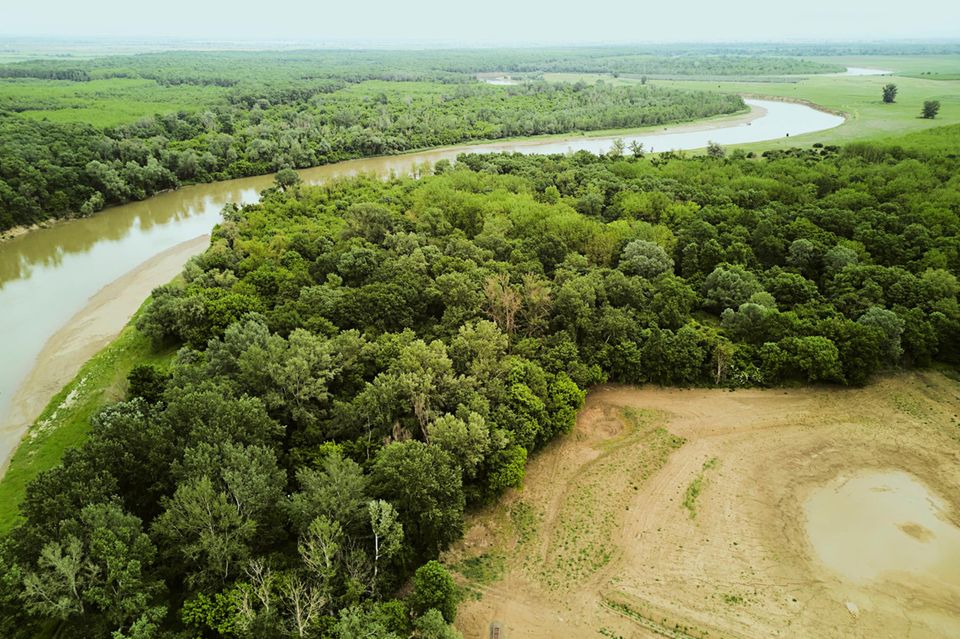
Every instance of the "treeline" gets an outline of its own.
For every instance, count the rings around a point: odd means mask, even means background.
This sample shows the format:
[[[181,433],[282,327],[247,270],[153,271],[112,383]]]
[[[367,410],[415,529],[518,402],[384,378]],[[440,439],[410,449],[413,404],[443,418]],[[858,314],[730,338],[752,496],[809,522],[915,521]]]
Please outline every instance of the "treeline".
[[[617,87],[534,83],[513,87],[496,87],[478,84],[462,85],[375,83],[349,86],[324,79],[290,86],[278,85],[253,95],[236,93],[229,103],[196,112],[172,113],[101,131],[85,125],[53,123],[0,114],[0,230],[53,217],[91,214],[107,205],[142,199],[159,191],[187,184],[263,174],[286,167],[303,168],[359,157],[398,153],[415,149],[503,137],[664,124],[735,112],[745,107],[738,96],[647,87]]]
[[[79,61],[38,60],[21,62],[0,66],[0,77],[26,77],[86,80],[110,78],[150,78],[166,85],[206,84],[224,87],[266,85],[276,82],[318,79],[339,79],[351,82],[375,79],[393,81],[471,82],[475,73],[489,71],[511,71],[533,73],[564,71],[599,73],[629,73],[659,75],[775,75],[842,71],[844,67],[791,57],[771,55],[764,49],[688,46],[664,47],[595,47],[536,49],[388,50],[314,50],[271,52],[229,51],[175,51],[127,56],[109,56]],[[58,77],[52,73],[72,74],[83,73],[77,77]]]
[[[458,595],[448,572],[431,559],[463,533],[463,512],[522,482],[526,457],[571,427],[588,387],[605,381],[733,386],[816,382],[859,385],[881,370],[960,361],[960,214],[957,178],[960,158],[948,151],[922,156],[905,150],[861,145],[849,148],[775,152],[763,159],[721,158],[486,155],[442,162],[423,180],[358,178],[305,189],[286,179],[257,205],[227,209],[207,251],[187,265],[184,285],[160,287],[137,327],[158,343],[183,345],[170,371],[142,366],[130,375],[129,399],[95,416],[89,440],[29,486],[20,525],[1,546],[0,632],[9,638],[34,637],[42,627],[62,638],[449,637]]]

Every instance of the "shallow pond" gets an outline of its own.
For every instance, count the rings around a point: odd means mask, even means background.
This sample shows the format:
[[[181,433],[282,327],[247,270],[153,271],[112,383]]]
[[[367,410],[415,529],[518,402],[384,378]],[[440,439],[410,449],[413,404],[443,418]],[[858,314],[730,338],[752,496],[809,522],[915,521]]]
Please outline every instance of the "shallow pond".
[[[815,491],[805,503],[807,535],[817,555],[828,567],[855,583],[869,581],[891,572],[908,573],[960,587],[960,529],[948,520],[949,505],[933,493],[914,476],[902,471],[871,471],[849,476],[840,476]]]

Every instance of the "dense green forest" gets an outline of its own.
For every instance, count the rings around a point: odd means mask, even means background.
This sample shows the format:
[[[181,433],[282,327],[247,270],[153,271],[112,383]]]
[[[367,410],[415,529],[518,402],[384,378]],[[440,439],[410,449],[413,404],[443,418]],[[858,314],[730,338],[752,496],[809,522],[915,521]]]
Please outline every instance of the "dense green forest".
[[[534,83],[500,88],[479,83],[405,82],[403,73],[357,73],[349,78],[293,78],[306,70],[291,62],[288,75],[227,89],[214,102],[108,127],[96,127],[86,122],[55,122],[22,117],[20,111],[70,110],[70,104],[28,88],[5,100],[0,82],[0,230],[55,217],[92,214],[105,206],[143,198],[178,185],[262,174],[284,168],[302,168],[359,157],[381,155],[475,140],[604,129],[650,126],[735,112],[746,108],[739,96],[684,91],[647,86],[621,87]],[[173,73],[187,74],[166,82],[191,82],[192,71],[185,61],[171,54]],[[260,65],[250,73],[266,73],[271,67]],[[182,96],[182,88],[175,86],[165,90]],[[108,107],[112,102],[97,102],[92,109]],[[234,77],[243,77],[246,67],[240,65]],[[371,81],[374,75],[389,77]]]
[[[421,180],[362,177],[309,188],[292,183],[266,191],[260,204],[228,209],[206,252],[187,265],[184,284],[160,287],[137,326],[159,345],[182,345],[170,371],[143,366],[131,373],[129,399],[96,415],[89,441],[29,486],[22,523],[2,545],[1,634],[11,637],[35,637],[44,628],[66,638],[451,637],[458,590],[436,556],[463,531],[464,513],[523,481],[526,458],[572,426],[586,389],[603,382],[752,386],[802,382],[861,385],[880,370],[958,361],[960,354],[960,164],[955,131],[927,151],[864,144],[766,153],[680,157],[466,155]]]

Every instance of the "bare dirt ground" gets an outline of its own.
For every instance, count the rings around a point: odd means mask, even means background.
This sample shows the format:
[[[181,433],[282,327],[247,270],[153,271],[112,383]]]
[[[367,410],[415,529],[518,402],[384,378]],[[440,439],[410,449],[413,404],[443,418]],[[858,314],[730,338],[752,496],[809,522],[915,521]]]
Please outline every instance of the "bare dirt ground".
[[[819,560],[806,535],[804,504],[809,493],[837,476],[871,469],[900,470],[913,474],[948,505],[947,519],[960,526],[960,385],[938,373],[912,373],[884,379],[865,389],[741,390],[737,391],[610,387],[591,394],[573,432],[538,454],[530,463],[524,487],[470,520],[466,538],[444,558],[461,573],[470,596],[461,606],[457,624],[467,639],[487,637],[490,622],[500,621],[507,639],[534,637],[670,637],[676,638],[833,637],[895,638],[960,637],[960,588],[918,575],[885,573],[874,581],[853,584]]]

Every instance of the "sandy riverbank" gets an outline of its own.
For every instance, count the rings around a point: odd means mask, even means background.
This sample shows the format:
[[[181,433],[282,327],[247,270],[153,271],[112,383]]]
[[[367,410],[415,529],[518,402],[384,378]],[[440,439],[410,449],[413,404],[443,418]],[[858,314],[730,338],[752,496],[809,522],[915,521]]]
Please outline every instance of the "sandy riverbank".
[[[169,281],[179,273],[189,258],[202,252],[209,244],[209,235],[203,235],[177,245],[155,256],[103,288],[92,297],[87,304],[48,340],[31,370],[13,396],[8,414],[0,422],[0,470],[4,470],[23,435],[54,395],[75,376],[84,363],[116,337],[153,289]]]

